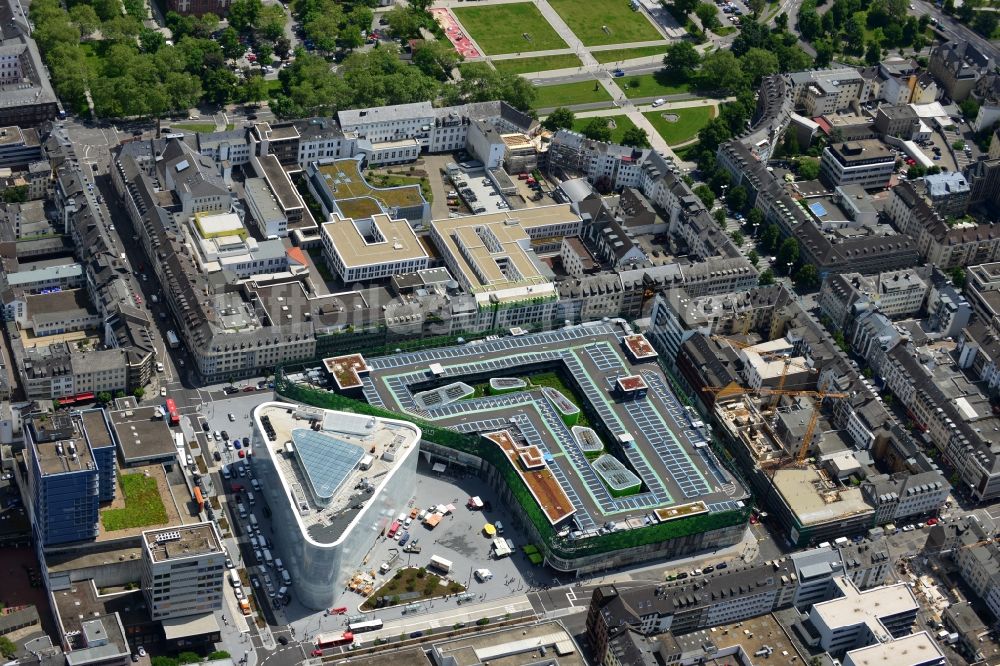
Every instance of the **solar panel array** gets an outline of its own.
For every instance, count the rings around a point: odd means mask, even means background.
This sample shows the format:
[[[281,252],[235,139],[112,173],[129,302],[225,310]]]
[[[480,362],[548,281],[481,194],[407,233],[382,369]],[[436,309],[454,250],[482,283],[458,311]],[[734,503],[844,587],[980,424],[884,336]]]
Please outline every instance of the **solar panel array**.
[[[648,371],[642,371],[641,373],[652,393],[662,404],[664,408],[674,422],[676,432],[682,432],[692,447],[701,457],[712,474],[720,484],[727,485],[735,489],[735,485],[722,469],[710,448],[698,446],[709,443],[702,433],[695,429],[685,426],[689,423],[684,409],[679,403],[662,378],[656,373]]]

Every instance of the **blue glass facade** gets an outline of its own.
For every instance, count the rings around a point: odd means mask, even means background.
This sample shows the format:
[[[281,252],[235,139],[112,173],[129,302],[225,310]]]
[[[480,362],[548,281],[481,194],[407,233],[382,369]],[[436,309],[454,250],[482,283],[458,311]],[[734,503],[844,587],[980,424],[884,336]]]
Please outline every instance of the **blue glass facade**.
[[[34,427],[24,428],[26,443],[30,451],[28,458],[28,483],[31,497],[33,530],[38,540],[44,547],[97,538],[99,532],[100,504],[114,499],[116,491],[116,450],[109,433],[87,433],[84,421],[78,413],[58,424],[57,429],[46,431],[43,426],[36,432]],[[98,422],[107,427],[107,420],[103,416]],[[91,446],[91,441],[101,442],[101,446]]]

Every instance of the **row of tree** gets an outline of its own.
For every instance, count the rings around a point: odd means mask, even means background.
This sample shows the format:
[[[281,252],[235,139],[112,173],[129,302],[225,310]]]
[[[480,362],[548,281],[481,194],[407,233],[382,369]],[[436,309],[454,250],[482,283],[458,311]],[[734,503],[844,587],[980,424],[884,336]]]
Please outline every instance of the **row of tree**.
[[[926,33],[929,25],[930,17],[926,14],[918,18],[907,14],[907,0],[874,0],[870,3],[859,0],[835,0],[830,9],[821,15],[817,9],[818,0],[804,0],[799,11],[797,28],[803,40],[812,43],[816,51],[816,66],[827,67],[836,53],[846,53],[864,57],[868,64],[877,64],[881,59],[883,49],[891,48],[910,47],[918,51],[927,45]]]
[[[339,73],[333,72],[325,59],[316,55],[300,51],[292,64],[282,69],[279,78],[283,87],[271,107],[280,117],[300,117],[331,113],[338,109],[358,108],[418,102],[441,98],[445,104],[458,104],[502,99],[521,111],[529,110],[536,94],[535,88],[525,79],[516,75],[498,72],[485,63],[470,63],[463,65],[461,81],[449,82],[447,74],[458,62],[460,57],[448,48],[433,42],[420,46],[414,54],[414,68],[400,60],[398,49],[390,44],[366,51],[353,53],[342,62]],[[423,49],[430,49],[426,55],[420,55]]]
[[[612,142],[612,131],[607,117],[593,117],[580,130],[581,134],[592,140],[606,142]],[[541,122],[543,127],[553,132],[562,129],[573,129],[576,122],[575,113],[564,107],[558,107]],[[632,125],[625,130],[617,142],[621,145],[639,148],[645,148],[650,146],[648,134],[644,129]]]

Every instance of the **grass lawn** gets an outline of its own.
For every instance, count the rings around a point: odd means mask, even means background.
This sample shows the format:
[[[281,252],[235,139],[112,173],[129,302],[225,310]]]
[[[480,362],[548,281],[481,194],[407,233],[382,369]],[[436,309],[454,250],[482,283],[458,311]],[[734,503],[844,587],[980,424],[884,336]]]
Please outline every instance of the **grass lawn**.
[[[526,2],[491,6],[452,8],[453,12],[469,34],[478,44],[485,54],[491,55],[568,48],[568,46],[550,25],[533,4]],[[530,39],[524,37],[525,32]]]
[[[199,133],[211,133],[216,131],[216,127],[215,123],[205,123],[192,122],[188,123],[171,123],[170,127],[174,129]]]
[[[530,383],[531,388],[548,387],[555,389],[562,393],[566,398],[580,409],[579,418],[576,425],[587,427],[590,425],[583,407],[586,403],[577,393],[575,389],[562,380],[558,374],[550,371],[522,377]]]
[[[167,514],[158,491],[156,480],[139,473],[123,474],[119,479],[125,503],[125,508],[105,509],[101,516],[104,527],[107,531],[112,531],[161,524],[167,522]]]
[[[600,63],[608,63],[637,58],[666,54],[667,44],[661,45],[649,46],[626,49],[620,49],[598,50],[591,51],[592,56]]]
[[[633,122],[625,115],[613,115],[615,116],[603,117],[601,119],[607,121],[614,119],[616,127],[612,129],[611,140],[614,143],[620,143],[622,137],[627,130],[635,126]],[[593,121],[594,117],[574,119],[573,130],[578,132],[582,132],[583,128]]]
[[[594,2],[590,0],[549,0],[553,8],[586,46],[624,43],[662,39],[661,35],[641,12],[632,10],[625,0],[616,0],[612,2]]]
[[[605,88],[595,81],[582,81],[572,83],[547,86],[540,86],[536,88],[538,92],[533,106],[537,109],[600,102],[611,102],[612,98]]]
[[[675,82],[660,72],[654,73],[622,77],[615,81],[628,98],[638,98],[680,94],[690,92],[690,84],[683,82]]]
[[[699,130],[706,125],[709,120],[714,114],[714,108],[709,106],[677,109],[658,109],[644,114],[664,140],[670,145],[680,144],[696,137]],[[672,114],[678,117],[676,121],[668,121],[663,118],[663,114]]]
[[[422,195],[426,199],[428,203],[433,203],[433,193],[428,179],[419,177],[402,175],[391,173],[379,173],[370,179],[373,185],[380,187],[393,187],[416,184],[420,186]]]
[[[736,32],[737,28],[733,26],[722,26],[711,31],[715,34],[719,36],[727,36]]]
[[[579,67],[582,63],[576,54],[562,54],[530,58],[499,60],[492,61],[494,66],[500,72],[515,74],[519,74],[575,67]]]
[[[403,568],[397,570],[394,575],[379,588],[362,605],[363,610],[373,610],[376,606],[376,600],[383,596],[388,597],[391,605],[406,604],[430,599],[448,594],[456,594],[465,590],[464,586],[456,582],[450,582],[445,586],[441,585],[442,580],[438,575],[428,572],[422,568]],[[414,593],[407,598],[407,593]]]

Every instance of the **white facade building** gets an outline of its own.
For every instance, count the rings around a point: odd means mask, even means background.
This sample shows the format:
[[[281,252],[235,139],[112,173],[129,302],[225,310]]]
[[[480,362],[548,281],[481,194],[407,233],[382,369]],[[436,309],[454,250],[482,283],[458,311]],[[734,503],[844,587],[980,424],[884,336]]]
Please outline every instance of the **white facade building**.
[[[410,423],[269,401],[258,406],[252,413],[254,468],[263,495],[272,511],[275,547],[288,568],[297,599],[306,607],[316,610],[328,608],[341,593],[343,582],[364,558],[377,534],[406,506],[415,489],[420,429]],[[360,465],[372,448],[376,459],[363,471]],[[355,488],[363,488],[360,497]]]
[[[156,621],[210,613],[223,607],[223,590],[225,583],[225,556],[220,537],[213,521],[142,532],[142,588],[152,619]]]

